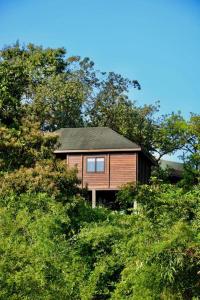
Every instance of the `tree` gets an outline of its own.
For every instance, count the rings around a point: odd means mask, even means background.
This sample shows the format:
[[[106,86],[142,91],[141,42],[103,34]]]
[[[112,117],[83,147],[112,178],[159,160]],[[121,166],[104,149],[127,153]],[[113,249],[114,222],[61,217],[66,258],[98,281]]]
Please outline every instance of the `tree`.
[[[67,170],[65,163],[54,158],[53,152],[57,139],[57,134],[41,131],[41,123],[35,121],[35,115],[28,116],[22,101],[22,93],[15,94],[14,102],[10,103],[8,119],[3,111],[1,119],[0,136],[0,232],[1,239],[0,244],[0,299],[78,299],[79,297],[76,281],[81,281],[80,266],[79,261],[74,252],[70,254],[73,249],[70,248],[70,240],[75,233],[80,230],[81,222],[84,223],[87,217],[87,207],[81,196],[81,192],[78,186],[79,181],[76,175],[76,170]],[[8,102],[3,97],[3,106]],[[77,221],[76,215],[80,216]]]
[[[188,185],[186,186],[190,186],[199,182],[200,176],[200,116],[196,114],[191,114],[189,121],[184,123],[184,129],[186,137],[186,142],[184,146],[183,150],[182,158],[184,162],[184,170],[185,168],[184,177],[182,183]]]
[[[87,58],[82,60],[78,57],[65,58],[65,49],[45,49],[30,44],[26,47],[22,47],[17,44],[2,51],[0,62],[0,102],[2,110],[0,112],[0,228],[0,299],[138,299],[169,299],[196,300],[199,296],[199,258],[200,248],[199,235],[200,197],[198,180],[193,181],[190,189],[164,184],[154,181],[149,185],[136,186],[131,184],[123,188],[118,195],[120,211],[113,211],[103,208],[92,209],[83,198],[75,170],[68,170],[64,161],[57,160],[52,154],[57,141],[57,134],[49,132],[63,126],[109,126],[141,145],[146,150],[159,154],[158,159],[167,153],[172,153],[178,149],[184,149],[186,169],[199,179],[199,116],[193,114],[187,123],[180,114],[172,114],[157,118],[158,104],[154,105],[139,107],[128,98],[129,87],[140,88],[140,84],[113,73],[97,75],[92,62]],[[133,208],[133,202],[137,201],[137,208]]]
[[[198,187],[194,187],[193,190],[187,192],[183,189],[170,185],[160,185],[156,184],[151,186],[145,185],[137,188],[137,192],[131,186],[125,187],[129,190],[124,193],[124,201],[127,202],[127,195],[132,195],[132,206],[135,199],[138,203],[137,212],[128,215],[116,212],[108,214],[106,219],[99,223],[95,222],[86,224],[76,236],[73,246],[81,258],[81,263],[83,266],[83,276],[85,284],[80,283],[80,291],[81,299],[148,299],[198,299],[199,293],[199,259],[200,247],[198,231],[199,227],[199,206],[200,196]]]
[[[46,131],[47,130],[53,131],[60,128],[65,127],[78,127],[83,126],[82,113],[82,107],[84,100],[84,94],[82,86],[80,82],[65,79],[66,75],[56,75],[58,76],[52,77],[42,84],[37,86],[35,90],[35,96],[33,104],[31,107],[32,112],[36,116],[38,120],[41,124],[41,128]]]
[[[185,142],[184,137],[183,126],[179,125],[185,121],[180,114],[174,114],[157,117],[159,109],[159,104],[139,106],[129,98],[129,92],[131,88],[135,88],[140,89],[141,87],[137,80],[131,80],[113,72],[108,73],[96,71],[94,67],[94,63],[88,58],[81,58],[77,56],[67,57],[66,50],[62,48],[54,49],[49,48],[45,49],[31,44],[22,47],[17,43],[13,46],[7,47],[0,52],[0,81],[1,85],[0,94],[0,102],[1,108],[0,122],[5,125],[12,126],[20,126],[19,121],[24,117],[30,116],[40,124],[40,128],[44,131],[53,131],[62,127],[103,126],[107,126],[139,144],[144,150],[153,154],[157,153],[158,161],[164,154],[173,153],[182,148]]]
[[[20,122],[23,125],[18,125],[18,128],[11,128],[4,126],[0,126],[0,168],[2,172],[8,172],[12,171],[21,167],[34,167],[37,162],[45,159],[49,159],[53,158],[53,150],[55,146],[57,139],[57,134],[44,134],[40,129],[39,123],[35,123],[30,119],[21,118]]]
[[[25,91],[25,88],[28,83],[27,76],[22,63],[15,62],[12,60],[3,60],[2,56],[2,52],[0,52],[0,123],[8,126],[12,126],[16,125],[21,117],[22,113],[22,105],[21,100]]]
[[[0,250],[1,254],[0,263],[0,299],[80,299],[77,283],[81,281],[81,273],[78,271],[82,268],[75,254],[71,249],[67,237],[72,235],[71,221],[69,217],[69,209],[61,203],[57,202],[51,197],[44,193],[31,193],[17,196],[15,194],[5,197],[3,202],[1,199],[0,214]]]
[[[81,116],[82,108],[92,84],[95,84],[95,76],[92,70],[92,63],[87,59],[80,60],[80,57],[70,57],[66,58],[66,51],[62,48],[55,49],[38,47],[32,44],[22,47],[17,43],[13,46],[8,47],[0,51],[0,82],[1,86],[0,93],[0,101],[1,109],[0,122],[5,125],[12,124],[21,118],[21,113],[25,116],[32,114],[39,123],[43,130],[48,130],[52,131],[63,126],[82,126],[82,121]],[[15,115],[17,111],[20,116]]]
[[[91,122],[90,126],[107,126],[140,145],[143,149],[143,150],[155,154],[158,161],[166,154],[173,154],[178,150],[182,149],[186,142],[184,129],[182,125],[185,121],[180,113],[173,113],[169,115],[163,115],[161,118],[156,116],[159,110],[159,103],[152,105],[145,105],[141,107],[136,106],[136,104],[128,99],[122,86],[122,88],[119,95],[112,93],[112,89],[110,89],[105,93],[105,101],[102,101],[102,94],[98,96],[89,114]],[[111,90],[111,95],[109,94]]]

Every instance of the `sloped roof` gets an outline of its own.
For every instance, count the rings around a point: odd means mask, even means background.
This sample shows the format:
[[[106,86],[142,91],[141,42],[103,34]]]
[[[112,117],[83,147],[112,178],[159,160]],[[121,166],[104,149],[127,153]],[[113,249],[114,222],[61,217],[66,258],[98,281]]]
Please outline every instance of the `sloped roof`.
[[[61,128],[55,132],[59,134],[58,143],[58,148],[54,153],[65,152],[69,152],[71,151],[76,152],[98,150],[114,150],[112,151],[121,150],[134,150],[139,151],[141,150],[140,146],[124,137],[111,129],[107,127],[89,127],[85,128]]]

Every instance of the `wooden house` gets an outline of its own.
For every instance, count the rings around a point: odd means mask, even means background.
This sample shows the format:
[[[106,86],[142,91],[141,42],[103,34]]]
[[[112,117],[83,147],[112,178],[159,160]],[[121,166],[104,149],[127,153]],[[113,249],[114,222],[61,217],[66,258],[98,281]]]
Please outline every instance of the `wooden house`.
[[[100,192],[118,191],[122,185],[131,182],[136,182],[147,183],[150,177],[151,167],[154,162],[151,156],[142,151],[140,146],[107,127],[89,127],[87,128],[63,128],[58,130],[59,140],[58,139],[59,146],[55,153],[58,157],[65,159],[69,168],[77,168],[82,187],[87,187],[92,195],[92,206],[96,207],[96,194]]]

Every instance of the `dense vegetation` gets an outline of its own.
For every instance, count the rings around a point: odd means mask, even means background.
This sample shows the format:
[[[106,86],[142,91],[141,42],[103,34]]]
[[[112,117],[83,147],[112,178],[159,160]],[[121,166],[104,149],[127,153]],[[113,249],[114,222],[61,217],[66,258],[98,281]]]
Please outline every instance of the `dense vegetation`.
[[[93,63],[87,58],[67,57],[64,49],[45,49],[31,45],[23,47],[17,44],[1,50],[0,57],[0,251],[0,299],[124,299],[200,299],[200,196],[199,181],[200,159],[200,116],[192,114],[190,120],[186,121],[179,112],[156,118],[159,108],[158,104],[140,107],[127,96],[130,88],[142,88],[136,80],[130,80],[112,72],[108,74],[96,71]],[[104,208],[91,209],[84,196],[86,192],[79,189],[75,170],[67,170],[61,161],[56,160],[52,153],[57,141],[57,137],[53,130],[68,126],[108,126],[140,144],[146,151],[157,152],[158,161],[165,153],[174,153],[177,149],[182,149],[185,168],[183,180],[176,185],[171,185],[164,182],[166,175],[158,169],[154,171],[154,177],[149,185],[136,186],[132,184],[123,187],[117,196],[120,210],[114,211]]]

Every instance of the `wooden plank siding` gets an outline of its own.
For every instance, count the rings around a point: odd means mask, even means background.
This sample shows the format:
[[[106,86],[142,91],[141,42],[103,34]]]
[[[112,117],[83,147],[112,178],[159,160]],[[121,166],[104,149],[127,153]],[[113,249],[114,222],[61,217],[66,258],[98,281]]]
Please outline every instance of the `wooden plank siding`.
[[[74,168],[75,166],[78,170],[78,178],[82,180],[82,155],[78,154],[79,155],[75,154],[69,154],[71,155],[67,155],[67,164],[69,168]]]
[[[129,154],[111,154],[110,157],[110,188],[117,189],[119,189],[121,185],[125,184],[129,182],[136,182],[136,158],[137,154],[135,153],[131,153]]]
[[[98,188],[102,189],[106,188],[107,190],[109,187],[109,163],[108,154],[94,154],[92,155],[84,155],[83,158],[83,186],[88,186],[88,189]],[[91,158],[92,157],[99,157],[104,158],[105,165],[104,166],[104,172],[91,173],[87,173],[86,166],[86,164],[87,158]]]
[[[67,160],[69,168],[76,167],[78,168],[78,177],[81,179],[83,187],[87,186],[89,190],[93,189],[102,190],[118,190],[120,187],[122,185],[129,182],[136,182],[137,178],[137,158],[138,152],[131,152],[133,153],[127,152],[129,153],[103,153],[95,154],[97,153],[85,154],[67,154]],[[105,167],[104,172],[100,173],[87,173],[86,166],[86,162],[87,158],[91,158],[92,157],[104,157],[105,163]]]

